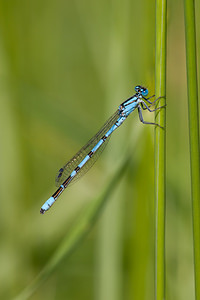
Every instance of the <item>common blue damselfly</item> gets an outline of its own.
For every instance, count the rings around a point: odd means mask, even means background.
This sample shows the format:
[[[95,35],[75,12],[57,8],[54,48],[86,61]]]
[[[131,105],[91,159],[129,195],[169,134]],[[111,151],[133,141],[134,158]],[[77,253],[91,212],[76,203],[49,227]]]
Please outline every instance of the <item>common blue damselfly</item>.
[[[142,114],[142,110],[148,110],[151,112],[155,111],[163,107],[163,106],[156,108],[151,110],[150,108],[160,97],[156,99],[152,102],[148,99],[155,97],[153,96],[146,98],[148,94],[148,89],[139,85],[135,87],[136,93],[121,104],[120,104],[118,109],[106,122],[103,126],[94,137],[90,139],[88,143],[84,146],[73,156],[71,160],[60,169],[56,177],[56,185],[60,187],[57,190],[44,204],[40,209],[40,213],[43,214],[50,208],[61,194],[70,184],[83,175],[90,169],[102,152],[108,142],[111,135],[126,119],[136,108],[138,109],[139,119],[144,124],[149,124],[156,125],[162,128],[161,126],[155,123],[148,122],[144,121]],[[151,105],[149,106],[147,104],[147,103]]]

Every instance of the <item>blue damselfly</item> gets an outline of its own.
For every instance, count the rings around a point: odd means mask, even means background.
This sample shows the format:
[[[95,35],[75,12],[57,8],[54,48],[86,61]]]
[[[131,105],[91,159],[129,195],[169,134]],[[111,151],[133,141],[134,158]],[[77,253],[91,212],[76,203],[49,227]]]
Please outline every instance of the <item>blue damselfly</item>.
[[[75,154],[58,172],[56,179],[56,185],[60,187],[57,190],[44,204],[40,209],[40,213],[43,214],[51,207],[65,189],[73,182],[77,179],[84,175],[92,166],[100,155],[108,142],[111,135],[126,119],[136,108],[138,109],[139,119],[144,124],[149,124],[156,125],[162,128],[161,126],[155,123],[147,122],[143,120],[142,110],[147,110],[151,112],[155,111],[165,106],[163,106],[153,109],[149,109],[160,97],[151,102],[149,99],[153,98],[154,96],[147,98],[148,92],[147,88],[138,85],[135,88],[135,94],[120,104],[118,110],[110,117],[99,131],[90,139],[88,143],[80,149],[80,151]]]

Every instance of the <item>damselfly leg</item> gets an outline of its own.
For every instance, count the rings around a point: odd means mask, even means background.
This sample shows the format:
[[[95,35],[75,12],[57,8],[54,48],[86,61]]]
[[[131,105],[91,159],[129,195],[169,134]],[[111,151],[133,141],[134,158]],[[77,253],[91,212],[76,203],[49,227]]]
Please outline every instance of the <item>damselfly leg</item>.
[[[150,109],[148,105],[143,101],[141,99],[140,104],[139,106],[138,104],[138,112],[140,121],[144,124],[147,124],[159,126],[160,128],[164,129],[163,127],[156,123],[144,121],[142,113],[142,109],[145,110],[147,109],[148,111],[153,112],[165,107],[167,106],[165,105],[161,106],[154,109]],[[159,98],[154,101],[154,102],[158,100],[158,99],[162,97],[159,97]]]

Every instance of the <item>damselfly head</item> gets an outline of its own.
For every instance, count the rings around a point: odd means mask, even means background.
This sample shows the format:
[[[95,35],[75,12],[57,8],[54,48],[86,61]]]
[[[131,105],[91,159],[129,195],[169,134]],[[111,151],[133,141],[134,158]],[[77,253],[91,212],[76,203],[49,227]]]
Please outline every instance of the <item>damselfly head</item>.
[[[144,97],[148,95],[148,89],[139,85],[135,87],[135,91],[138,93],[140,93],[143,97],[144,95]]]

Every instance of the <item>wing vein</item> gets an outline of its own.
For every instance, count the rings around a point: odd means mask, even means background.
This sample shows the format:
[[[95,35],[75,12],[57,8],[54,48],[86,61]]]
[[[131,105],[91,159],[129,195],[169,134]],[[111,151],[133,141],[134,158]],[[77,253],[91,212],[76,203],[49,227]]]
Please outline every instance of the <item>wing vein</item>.
[[[104,124],[101,128],[83,147],[64,165],[58,172],[55,179],[56,186],[58,186],[62,184],[68,177],[71,173],[79,164],[84,158],[93,148],[105,134],[115,123],[118,120],[119,116],[119,110],[117,110]],[[74,182],[81,177],[91,168],[105,148],[109,140],[109,137],[108,139],[104,141],[104,142],[94,154],[79,171],[74,178],[70,181],[69,185],[73,182]]]

